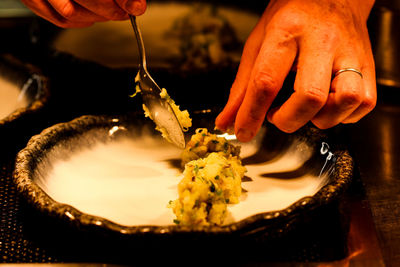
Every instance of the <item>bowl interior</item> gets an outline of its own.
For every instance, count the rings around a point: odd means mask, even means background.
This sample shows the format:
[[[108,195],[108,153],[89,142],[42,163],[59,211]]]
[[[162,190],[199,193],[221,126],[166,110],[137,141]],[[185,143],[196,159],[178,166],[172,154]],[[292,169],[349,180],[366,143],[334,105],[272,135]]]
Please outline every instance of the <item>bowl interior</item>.
[[[19,111],[25,110],[31,107],[33,103],[43,97],[43,79],[39,74],[34,72],[30,67],[23,65],[15,59],[8,56],[4,56],[0,55],[0,121],[3,121],[10,117]]]
[[[85,214],[102,218],[123,226],[142,226],[147,225],[164,226],[173,224],[174,214],[167,206],[169,201],[178,198],[177,186],[183,175],[180,166],[180,156],[181,150],[165,141],[153,128],[153,124],[122,117],[90,117],[79,118],[71,122],[54,126],[33,139],[26,149],[34,156],[36,164],[28,163],[31,182],[35,184],[57,203],[70,206]],[[311,142],[302,135],[286,135],[271,127],[264,127],[252,142],[241,145],[241,155],[243,162],[248,170],[242,184],[243,192],[240,203],[228,207],[229,213],[226,224],[238,222],[257,214],[285,209],[300,199],[314,196],[331,178],[331,171],[334,166],[334,156],[329,150],[329,145],[319,140]],[[50,205],[44,209],[52,209],[55,205]]]

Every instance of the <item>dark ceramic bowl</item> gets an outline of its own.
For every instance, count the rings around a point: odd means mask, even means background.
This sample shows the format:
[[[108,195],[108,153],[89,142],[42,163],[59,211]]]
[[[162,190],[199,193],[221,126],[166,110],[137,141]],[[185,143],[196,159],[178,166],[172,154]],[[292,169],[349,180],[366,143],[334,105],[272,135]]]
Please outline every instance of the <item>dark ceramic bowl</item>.
[[[47,85],[47,80],[38,69],[31,65],[23,63],[10,55],[0,55],[0,66],[1,92],[2,96],[1,100],[0,125],[0,135],[2,142],[2,147],[15,146],[15,141],[20,137],[30,138],[32,131],[38,127],[39,121],[37,114],[42,111],[48,102],[49,97],[49,93]]]
[[[174,192],[179,181],[179,150],[165,142],[153,129],[153,125],[143,118],[142,114],[131,116],[84,116],[65,123],[55,125],[32,137],[28,144],[17,156],[14,177],[18,190],[32,207],[41,214],[53,218],[81,231],[87,231],[105,234],[135,242],[139,237],[143,240],[156,238],[169,239],[213,238],[226,237],[242,239],[249,237],[266,237],[277,236],[289,231],[315,211],[335,202],[340,198],[351,179],[353,170],[353,161],[348,151],[320,131],[311,127],[306,127],[295,134],[284,134],[268,124],[253,143],[242,146],[243,163],[248,167],[247,177],[243,183],[243,187],[247,192],[239,207],[249,201],[263,201],[263,196],[272,195],[265,202],[256,204],[261,210],[249,212],[247,206],[236,211],[234,206],[228,208],[232,210],[231,218],[224,226],[197,227],[183,227],[172,223],[172,212],[166,207],[169,195],[159,203],[165,211],[154,217],[150,209],[155,207],[146,204],[146,199],[157,201],[158,195],[162,190]],[[194,113],[194,128],[210,126],[214,113]],[[91,210],[81,203],[92,197],[88,204],[98,203],[103,208]],[[277,198],[271,191],[289,195],[298,195],[293,199]],[[145,183],[149,194],[142,196],[146,189],[140,188],[136,190],[134,186],[141,186]],[[114,187],[110,186],[109,176],[118,179]],[[169,183],[162,182],[157,175],[174,180]],[[112,171],[106,169],[109,162],[114,162]],[[123,213],[128,213],[134,210],[128,217],[118,217]],[[140,182],[131,184],[133,180],[140,176]],[[82,163],[81,159],[92,159],[87,163]],[[114,211],[117,206],[123,207],[121,211]],[[59,172],[60,168],[66,170],[67,174]],[[254,194],[261,192],[257,198],[253,199]],[[119,198],[109,208],[114,198]],[[164,169],[175,173],[163,173]],[[146,206],[145,210],[134,206]],[[137,219],[147,216],[151,219]],[[283,164],[277,164],[284,158]],[[286,201],[290,204],[278,204]],[[142,195],[135,199],[135,194]],[[276,205],[268,206],[273,201]],[[79,201],[73,202],[76,197]]]

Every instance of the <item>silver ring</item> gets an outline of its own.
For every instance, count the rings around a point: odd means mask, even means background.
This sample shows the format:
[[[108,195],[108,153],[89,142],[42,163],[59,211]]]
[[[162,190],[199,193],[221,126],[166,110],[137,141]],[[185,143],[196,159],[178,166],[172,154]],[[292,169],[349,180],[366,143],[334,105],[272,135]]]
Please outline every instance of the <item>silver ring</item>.
[[[335,72],[333,76],[334,78],[341,73],[349,71],[357,73],[359,75],[360,75],[361,78],[363,78],[363,74],[358,69],[352,68],[343,68],[345,69],[341,69]]]

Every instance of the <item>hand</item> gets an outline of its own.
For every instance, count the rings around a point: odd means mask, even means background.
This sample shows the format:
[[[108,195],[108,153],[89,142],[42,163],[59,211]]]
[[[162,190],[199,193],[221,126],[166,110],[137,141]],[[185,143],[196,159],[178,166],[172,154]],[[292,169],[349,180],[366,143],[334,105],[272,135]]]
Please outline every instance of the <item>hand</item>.
[[[85,0],[21,0],[25,5],[38,15],[60,27],[66,28],[85,27],[89,26],[96,22],[111,20],[123,20],[128,19],[128,14],[135,15],[139,15],[143,14],[146,8],[146,0]]]
[[[310,121],[319,128],[324,129],[332,127],[340,123],[355,123],[372,110],[376,104],[376,92],[375,69],[366,23],[370,11],[373,5],[373,0],[272,0],[246,42],[238,72],[232,87],[227,104],[216,120],[216,127],[224,131],[233,126],[238,140],[245,142],[249,141],[255,136],[262,124],[268,112],[267,119],[281,130],[290,133],[295,131]],[[270,107],[290,70],[296,70],[294,93],[279,107],[270,111]],[[363,78],[355,72],[344,72],[332,78],[334,72],[345,68],[355,68],[362,72]]]

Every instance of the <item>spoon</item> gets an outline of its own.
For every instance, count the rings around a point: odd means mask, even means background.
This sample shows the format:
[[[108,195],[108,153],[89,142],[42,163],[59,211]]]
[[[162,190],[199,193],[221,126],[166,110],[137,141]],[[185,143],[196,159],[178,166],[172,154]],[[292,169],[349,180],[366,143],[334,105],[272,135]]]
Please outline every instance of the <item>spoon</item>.
[[[145,51],[143,39],[141,33],[137,24],[135,16],[130,16],[131,23],[136,36],[139,52],[139,57],[140,61],[138,75],[138,83],[141,90],[142,98],[145,105],[150,113],[150,117],[158,127],[166,136],[174,144],[181,148],[185,148],[185,141],[182,127],[178,120],[176,115],[172,108],[166,99],[160,96],[161,90],[160,88],[148,72],[147,68]]]

